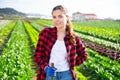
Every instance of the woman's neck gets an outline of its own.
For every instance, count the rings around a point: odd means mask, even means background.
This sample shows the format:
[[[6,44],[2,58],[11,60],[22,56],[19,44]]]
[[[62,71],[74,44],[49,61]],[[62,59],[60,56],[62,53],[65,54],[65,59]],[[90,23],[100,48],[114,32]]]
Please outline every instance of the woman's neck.
[[[65,33],[65,28],[64,27],[62,28],[57,28],[57,33]]]
[[[65,29],[64,28],[61,28],[57,29],[57,36],[58,40],[63,40],[65,36]]]

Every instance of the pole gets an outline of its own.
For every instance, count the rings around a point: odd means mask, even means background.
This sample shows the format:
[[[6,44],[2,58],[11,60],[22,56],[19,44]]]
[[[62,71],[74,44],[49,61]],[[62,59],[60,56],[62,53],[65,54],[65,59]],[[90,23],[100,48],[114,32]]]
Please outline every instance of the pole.
[[[51,67],[54,68],[54,63],[51,63]],[[50,80],[54,80],[54,76],[50,78],[52,79]]]

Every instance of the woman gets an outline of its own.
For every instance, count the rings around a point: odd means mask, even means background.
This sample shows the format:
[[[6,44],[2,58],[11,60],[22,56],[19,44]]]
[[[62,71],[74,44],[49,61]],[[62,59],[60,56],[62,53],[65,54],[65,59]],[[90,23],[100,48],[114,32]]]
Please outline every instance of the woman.
[[[52,11],[52,15],[54,24],[54,27],[52,28],[44,28],[40,33],[38,42],[36,48],[35,52],[34,59],[36,63],[39,67],[37,78],[37,80],[51,80],[51,77],[54,77],[54,80],[77,80],[76,74],[75,73],[73,69],[75,68],[73,67],[81,64],[86,60],[87,56],[85,49],[85,48],[82,43],[82,42],[78,36],[74,33],[72,29],[72,25],[69,16],[67,14],[67,10],[64,6],[60,5],[59,5],[55,7],[54,7]],[[54,69],[51,67],[51,63],[54,63]],[[48,74],[52,74],[53,76],[48,75]],[[53,70],[55,69],[57,69],[57,70]],[[56,74],[55,76],[53,75]],[[50,71],[51,70],[53,71]]]

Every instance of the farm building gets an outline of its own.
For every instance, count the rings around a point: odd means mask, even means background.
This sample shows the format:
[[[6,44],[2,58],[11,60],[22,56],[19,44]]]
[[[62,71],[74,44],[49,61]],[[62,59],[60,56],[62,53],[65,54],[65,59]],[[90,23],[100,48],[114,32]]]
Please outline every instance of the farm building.
[[[98,20],[97,15],[95,14],[88,13],[86,14],[78,12],[76,12],[72,14],[72,18],[74,18],[71,20],[77,21],[82,20],[80,21],[85,20]]]

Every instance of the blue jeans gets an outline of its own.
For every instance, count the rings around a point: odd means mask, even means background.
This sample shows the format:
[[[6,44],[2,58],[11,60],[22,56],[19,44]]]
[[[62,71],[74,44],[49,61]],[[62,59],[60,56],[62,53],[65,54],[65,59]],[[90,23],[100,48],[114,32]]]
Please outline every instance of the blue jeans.
[[[54,80],[73,80],[72,77],[71,73],[68,69],[68,71],[56,72],[56,77],[55,75]],[[51,80],[51,77],[47,75],[46,74],[46,79],[44,80]]]

